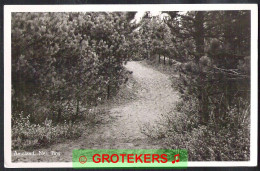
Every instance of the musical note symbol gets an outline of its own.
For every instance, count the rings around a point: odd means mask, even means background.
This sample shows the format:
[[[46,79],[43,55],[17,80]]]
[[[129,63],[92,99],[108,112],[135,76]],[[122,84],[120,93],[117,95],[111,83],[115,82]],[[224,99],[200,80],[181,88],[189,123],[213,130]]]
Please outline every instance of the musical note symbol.
[[[180,158],[180,156],[181,155],[178,154],[174,155],[174,160],[172,162],[174,165],[175,161],[178,162],[179,162]],[[178,157],[177,159],[176,161],[176,157]]]

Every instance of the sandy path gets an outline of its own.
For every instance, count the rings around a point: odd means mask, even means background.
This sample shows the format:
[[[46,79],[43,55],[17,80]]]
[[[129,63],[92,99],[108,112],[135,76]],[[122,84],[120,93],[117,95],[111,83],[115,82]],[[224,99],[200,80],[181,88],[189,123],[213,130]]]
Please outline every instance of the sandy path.
[[[74,141],[69,141],[54,145],[46,149],[41,149],[39,150],[48,152],[52,151],[61,152],[60,156],[51,155],[49,156],[33,156],[13,157],[13,161],[51,161],[68,162],[72,160],[71,156],[73,149],[157,149],[162,148],[160,142],[151,140],[142,133],[142,127],[147,124],[155,125],[162,113],[170,111],[171,107],[178,99],[177,93],[172,88],[169,76],[143,65],[139,62],[132,61],[127,63],[126,68],[131,71],[133,71],[133,78],[139,85],[136,91],[137,98],[133,101],[111,107],[110,111],[109,120],[104,124],[100,124],[97,129],[94,129],[90,134],[82,136],[78,139]]]

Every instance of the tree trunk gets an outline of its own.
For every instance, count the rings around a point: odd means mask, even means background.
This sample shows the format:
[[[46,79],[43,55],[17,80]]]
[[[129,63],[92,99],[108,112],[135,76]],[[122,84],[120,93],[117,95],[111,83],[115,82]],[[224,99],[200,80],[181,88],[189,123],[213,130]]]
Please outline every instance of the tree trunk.
[[[76,111],[75,118],[72,120],[75,121],[76,120],[79,114],[79,100],[77,98]]]
[[[164,66],[166,64],[165,57],[164,55]]]
[[[200,69],[199,75],[200,79],[199,79],[197,84],[199,85],[203,85],[203,83],[201,83],[205,80],[205,76],[203,73],[199,64],[199,59],[203,56],[204,56],[204,16],[205,12],[202,11],[198,11],[197,13],[196,11],[194,24],[195,30],[194,37],[196,49],[196,53],[195,58],[196,63],[199,67],[199,71]],[[209,117],[208,108],[208,103],[207,96],[204,90],[204,86],[200,87],[198,92],[199,98],[199,111],[201,119],[201,121],[200,119],[201,124],[207,124],[208,122]]]
[[[159,55],[159,64],[160,62],[160,53]]]
[[[110,67],[111,62],[111,58],[109,56],[108,70],[108,79],[107,92],[107,99],[111,98],[110,97],[110,80],[112,79],[111,74],[112,70],[111,72],[111,65]]]
[[[204,55],[204,25],[203,27],[204,23],[204,12],[202,11],[198,11],[195,16],[194,27],[195,25],[195,31],[194,36],[196,47],[197,54],[196,55],[196,62],[198,62],[200,57]]]
[[[59,123],[60,122],[62,109],[61,110],[62,105],[60,92],[59,90],[58,95],[59,99],[58,97],[59,103],[58,110],[58,114],[56,122]]]
[[[109,99],[110,95],[110,86],[108,82],[107,89],[107,99]]]

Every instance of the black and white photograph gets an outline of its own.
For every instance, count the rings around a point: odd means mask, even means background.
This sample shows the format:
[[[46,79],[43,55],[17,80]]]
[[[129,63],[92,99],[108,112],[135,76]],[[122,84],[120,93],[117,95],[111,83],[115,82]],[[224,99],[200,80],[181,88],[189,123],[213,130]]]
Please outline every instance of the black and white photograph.
[[[12,164],[68,163],[72,162],[72,150],[77,149],[186,149],[188,153],[188,165],[196,164],[198,166],[204,162],[223,163],[232,166],[232,162],[237,162],[237,166],[247,165],[256,165],[257,135],[257,42],[257,5],[217,5],[207,6],[202,4],[194,6],[185,5],[179,6],[172,4],[171,5],[115,6],[117,5],[60,7],[42,6],[4,6],[9,17],[5,20],[5,81],[5,146],[5,151],[10,155],[4,157]]]

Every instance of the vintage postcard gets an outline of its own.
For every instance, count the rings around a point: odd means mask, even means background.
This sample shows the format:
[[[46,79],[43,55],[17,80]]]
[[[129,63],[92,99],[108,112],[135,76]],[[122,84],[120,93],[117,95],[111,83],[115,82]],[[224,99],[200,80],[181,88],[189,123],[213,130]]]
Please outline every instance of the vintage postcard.
[[[257,166],[257,126],[258,53],[257,48],[258,26],[258,12],[256,4],[147,4],[141,5],[4,5],[4,145],[5,167],[27,167],[119,168],[182,167]]]

